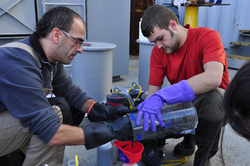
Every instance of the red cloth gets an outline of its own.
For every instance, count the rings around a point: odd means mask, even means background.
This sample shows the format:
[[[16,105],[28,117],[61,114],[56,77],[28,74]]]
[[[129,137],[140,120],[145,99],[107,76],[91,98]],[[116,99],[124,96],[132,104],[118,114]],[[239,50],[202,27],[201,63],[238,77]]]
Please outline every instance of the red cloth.
[[[218,32],[211,29],[201,27],[199,28],[191,28],[188,24],[184,27],[189,29],[186,41],[181,47],[172,54],[166,54],[164,50],[160,49],[156,46],[154,46],[151,54],[150,63],[150,68],[149,85],[158,86],[162,86],[164,77],[166,76],[171,84],[177,83],[182,80],[186,80],[200,73],[204,72],[204,64],[210,61],[218,61],[224,64],[224,69],[223,78],[220,86],[218,87],[225,89],[229,83],[229,77],[228,68],[225,51],[219,34]]]

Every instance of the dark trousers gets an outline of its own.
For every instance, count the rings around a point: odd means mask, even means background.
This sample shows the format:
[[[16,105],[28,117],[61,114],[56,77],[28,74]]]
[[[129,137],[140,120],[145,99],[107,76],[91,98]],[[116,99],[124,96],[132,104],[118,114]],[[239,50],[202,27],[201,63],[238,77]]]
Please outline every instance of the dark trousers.
[[[223,89],[217,88],[215,89],[210,91],[203,94],[198,95],[193,102],[196,108],[198,115],[198,125],[196,129],[196,131],[195,138],[198,149],[195,154],[194,166],[209,166],[209,160],[215,155],[218,150],[218,146],[220,135],[221,129],[224,123],[225,119],[225,113],[223,107],[222,102],[224,91]]]
[[[55,97],[51,98],[48,98],[48,100],[51,105],[51,106],[55,105],[59,106],[62,112],[63,116],[63,124],[73,125],[74,126],[78,126],[82,121],[85,115],[82,111],[70,106],[69,105],[65,99],[60,97]],[[17,150],[7,155],[0,157],[0,166],[22,166],[23,162],[25,158],[25,154],[23,154],[21,150]]]
[[[198,126],[196,130],[195,141],[196,139],[196,144],[198,147],[198,149],[195,154],[194,166],[210,166],[210,162],[209,160],[216,154],[218,150],[218,146],[221,130],[222,124],[223,126],[224,119],[217,121],[208,121],[202,118],[199,118],[199,122]]]
[[[60,97],[54,97],[52,98],[48,98],[48,100],[51,105],[55,105],[59,106],[62,112],[63,116],[63,124],[65,124],[77,126],[81,123],[85,115],[82,111],[77,109],[73,107],[70,107],[66,100],[64,98]]]

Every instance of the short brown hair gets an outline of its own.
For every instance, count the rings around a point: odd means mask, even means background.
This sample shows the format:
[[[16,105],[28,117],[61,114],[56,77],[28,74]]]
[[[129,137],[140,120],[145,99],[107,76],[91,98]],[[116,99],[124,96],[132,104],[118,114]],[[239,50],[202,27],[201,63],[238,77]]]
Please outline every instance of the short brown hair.
[[[141,27],[142,32],[145,37],[149,37],[153,32],[153,28],[157,26],[160,30],[161,29],[169,30],[169,24],[170,20],[172,20],[176,21],[177,24],[179,24],[178,18],[172,10],[162,5],[155,5],[148,7],[145,11],[142,18]]]

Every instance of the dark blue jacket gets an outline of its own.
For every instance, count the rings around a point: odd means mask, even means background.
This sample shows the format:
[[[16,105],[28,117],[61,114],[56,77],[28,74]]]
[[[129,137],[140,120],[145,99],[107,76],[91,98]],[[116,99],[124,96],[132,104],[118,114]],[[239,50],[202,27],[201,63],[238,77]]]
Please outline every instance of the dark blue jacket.
[[[22,42],[31,46],[37,54],[42,64],[42,72],[41,72],[37,63],[33,56],[26,51],[20,48],[0,47],[0,112],[7,110],[16,118],[20,119],[20,122],[23,127],[29,127],[29,132],[32,134],[37,134],[38,137],[46,143],[48,143],[61,125],[58,117],[55,113],[47,99],[43,87],[48,88],[53,87],[53,93],[58,97],[64,97],[68,102],[70,106],[81,110],[83,104],[89,97],[77,86],[72,81],[72,79],[66,72],[62,63],[57,62],[50,64],[43,50],[35,33],[33,33],[29,38],[18,41]]]

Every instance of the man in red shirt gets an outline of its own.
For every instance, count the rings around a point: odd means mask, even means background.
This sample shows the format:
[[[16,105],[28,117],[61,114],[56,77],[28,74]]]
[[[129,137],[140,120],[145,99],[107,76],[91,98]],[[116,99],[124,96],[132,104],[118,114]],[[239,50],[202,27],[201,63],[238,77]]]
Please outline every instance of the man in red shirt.
[[[136,121],[137,125],[140,124],[142,116],[144,116],[144,129],[148,131],[148,124],[150,119],[152,131],[156,131],[155,120],[156,117],[162,127],[164,126],[161,116],[161,109],[164,103],[168,104],[172,104],[184,102],[193,102],[196,108],[198,116],[198,124],[195,136],[191,134],[185,135],[183,141],[176,146],[174,150],[174,155],[181,157],[192,155],[195,150],[195,144],[199,147],[195,154],[194,166],[207,166],[211,157],[213,157],[218,150],[218,143],[220,135],[220,131],[224,121],[225,114],[222,105],[223,94],[229,82],[229,76],[226,56],[222,42],[218,32],[207,28],[191,28],[190,25],[182,26],[180,25],[176,16],[170,9],[161,5],[155,5],[149,7],[144,13],[141,24],[142,34],[152,42],[156,43],[151,53],[149,85],[147,99],[138,106],[138,115]],[[161,89],[165,75],[172,85]]]

